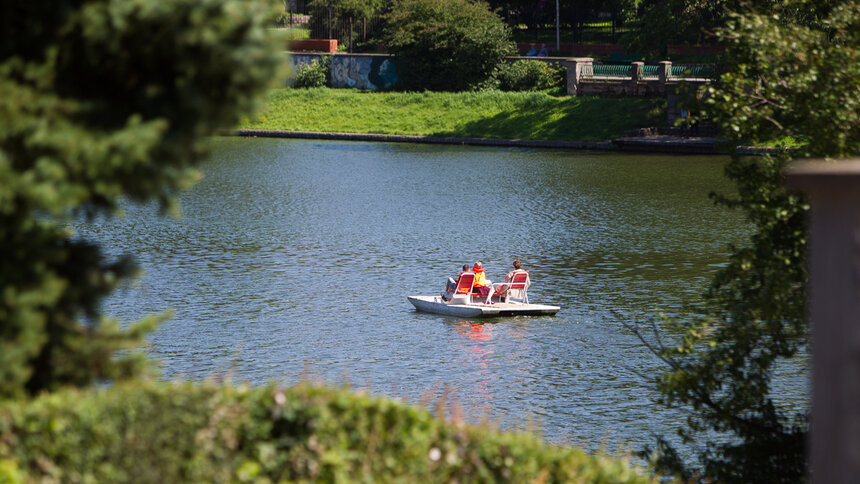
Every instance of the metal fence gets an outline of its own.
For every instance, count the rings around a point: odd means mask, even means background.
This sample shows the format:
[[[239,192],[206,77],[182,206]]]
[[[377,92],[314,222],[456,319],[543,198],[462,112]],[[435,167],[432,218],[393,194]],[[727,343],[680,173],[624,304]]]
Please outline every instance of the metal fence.
[[[561,43],[614,44],[618,43],[622,35],[637,28],[636,24],[632,22],[622,24],[620,21],[609,20],[605,21],[587,22],[570,25],[561,25],[558,36]],[[523,28],[514,30],[514,36],[518,43],[554,43],[556,39],[555,25],[538,25],[529,29]]]
[[[337,8],[321,6],[309,8],[310,20],[308,24],[310,31],[310,38],[320,38],[337,39],[340,46],[344,45],[352,51],[356,47],[361,47],[365,50],[374,50],[375,45],[367,45],[378,43],[381,37],[383,22],[382,17],[375,17],[369,18],[365,17],[359,18],[346,17],[339,12]]]
[[[632,77],[633,64],[607,64],[595,63],[583,66],[582,77],[587,79],[592,78],[609,78],[628,79]],[[672,79],[711,79],[715,77],[716,73],[716,66],[712,64],[685,64],[681,65],[673,65],[669,66],[668,78]],[[641,79],[659,79],[660,66],[652,64],[642,65]]]

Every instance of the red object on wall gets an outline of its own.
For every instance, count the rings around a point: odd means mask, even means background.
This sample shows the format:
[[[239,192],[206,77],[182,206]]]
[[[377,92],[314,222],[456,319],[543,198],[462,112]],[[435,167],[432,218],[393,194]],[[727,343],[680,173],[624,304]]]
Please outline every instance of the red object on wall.
[[[303,51],[326,52],[332,53],[337,52],[337,46],[338,42],[337,39],[297,39],[288,41],[288,49],[291,51]]]

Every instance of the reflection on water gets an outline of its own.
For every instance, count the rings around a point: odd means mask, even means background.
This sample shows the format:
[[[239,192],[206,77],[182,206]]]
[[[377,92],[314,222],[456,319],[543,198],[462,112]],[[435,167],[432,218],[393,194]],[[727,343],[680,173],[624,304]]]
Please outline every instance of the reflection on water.
[[[182,198],[183,220],[162,219],[154,206],[127,206],[127,218],[78,225],[80,236],[101,240],[112,254],[133,253],[146,273],[134,286],[115,293],[104,310],[126,321],[171,308],[175,316],[151,337],[151,354],[163,362],[165,377],[199,379],[229,371],[239,380],[295,382],[304,374],[332,383],[342,382],[413,402],[447,387],[471,417],[486,417],[506,428],[521,428],[535,421],[548,440],[598,446],[605,440],[639,446],[653,433],[677,427],[681,417],[656,405],[636,373],[653,374],[660,366],[621,322],[662,312],[683,318],[686,304],[699,300],[713,270],[724,262],[726,243],[742,241],[747,229],[738,215],[714,207],[706,193],[726,189],[721,158],[651,156],[561,151],[281,140],[214,139],[215,158],[204,167],[205,179]],[[531,272],[530,300],[562,306],[556,317],[502,319],[492,322],[466,321],[415,312],[405,296],[415,294],[438,294],[463,263],[483,260],[489,279],[502,280],[514,257],[520,257]],[[779,391],[794,392],[798,384],[785,384]]]
[[[485,415],[492,415],[492,403],[494,399],[493,390],[490,380],[492,375],[490,371],[489,358],[494,354],[494,346],[492,342],[494,327],[480,322],[466,321],[458,324],[458,331],[462,337],[463,351],[463,362],[464,370],[472,375],[471,386],[462,397],[470,401],[468,406]]]

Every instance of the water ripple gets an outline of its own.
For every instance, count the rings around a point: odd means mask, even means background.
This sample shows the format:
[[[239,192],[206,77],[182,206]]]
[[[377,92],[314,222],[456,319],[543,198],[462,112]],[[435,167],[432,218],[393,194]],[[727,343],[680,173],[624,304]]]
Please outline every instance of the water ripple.
[[[578,443],[594,449],[605,441],[641,445],[656,431],[667,433],[679,425],[679,415],[652,404],[655,396],[635,373],[653,374],[660,366],[618,319],[650,318],[660,312],[679,317],[687,315],[685,305],[698,300],[712,273],[724,264],[726,243],[743,241],[747,228],[736,214],[720,211],[706,198],[709,190],[726,190],[720,158],[638,156],[601,153],[308,141],[219,139],[212,142],[217,156],[204,167],[206,178],[182,199],[183,219],[161,219],[155,206],[126,205],[127,218],[78,223],[79,236],[103,242],[109,255],[134,253],[145,272],[142,280],[109,298],[104,309],[126,321],[171,308],[175,316],[151,337],[151,353],[162,361],[164,377],[199,379],[227,374],[256,383],[275,380],[291,383],[303,377],[348,384],[412,402],[457,402],[471,419],[486,418],[510,429],[537,425],[549,441]],[[505,318],[495,322],[465,321],[414,312],[405,299],[406,294],[437,294],[462,264],[483,260],[490,280],[501,281],[513,257],[521,257],[532,274],[531,300],[559,304],[563,309],[553,318]],[[788,364],[774,390],[805,399],[804,366]]]

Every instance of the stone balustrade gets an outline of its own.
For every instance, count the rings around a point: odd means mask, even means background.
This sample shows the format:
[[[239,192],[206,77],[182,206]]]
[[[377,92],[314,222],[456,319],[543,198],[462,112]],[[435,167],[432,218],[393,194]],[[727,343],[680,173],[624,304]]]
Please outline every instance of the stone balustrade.
[[[661,96],[672,94],[679,83],[694,83],[699,84],[709,82],[713,74],[708,75],[705,66],[673,66],[672,61],[660,61],[653,73],[647,72],[644,62],[633,62],[628,65],[607,65],[595,63],[593,58],[567,58],[563,62],[567,69],[567,93],[574,96],[589,95]]]

